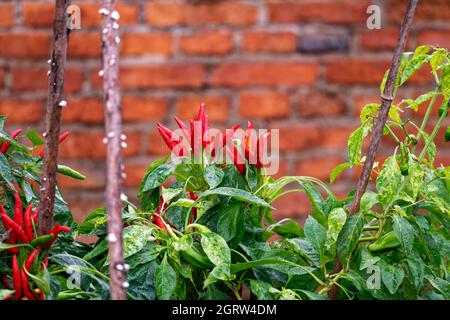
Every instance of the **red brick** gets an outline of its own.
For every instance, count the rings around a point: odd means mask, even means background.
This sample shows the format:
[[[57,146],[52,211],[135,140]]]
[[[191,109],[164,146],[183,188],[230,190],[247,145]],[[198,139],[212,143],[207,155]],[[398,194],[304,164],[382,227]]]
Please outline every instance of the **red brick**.
[[[290,53],[296,51],[296,37],[294,33],[290,32],[272,32],[254,31],[244,32],[243,41],[243,47],[244,51],[251,52],[262,52],[285,53]]]
[[[133,88],[197,88],[201,86],[204,82],[205,74],[205,70],[204,66],[196,64],[173,64],[169,65],[161,65],[145,67],[122,67],[120,75],[121,86],[126,89]]]
[[[203,3],[195,4],[168,2],[169,3],[148,3],[146,9],[146,18],[148,23],[152,25],[163,26],[167,26],[196,24],[218,24],[245,25],[254,24],[257,20],[257,8],[253,5],[241,3],[234,1],[221,1],[213,3]]]
[[[159,120],[163,119],[166,115],[168,110],[168,100],[165,98],[146,98],[135,96],[124,96],[122,100],[123,110],[123,120],[127,122],[140,122],[138,121],[148,122],[154,120]]]
[[[54,3],[40,3],[26,2],[23,6],[23,22],[25,25],[36,26],[51,26],[54,16]],[[98,12],[101,7],[101,5],[97,3],[79,3],[81,19],[81,28],[85,27],[100,26],[102,22],[102,17]],[[129,25],[138,23],[139,17],[139,10],[136,5],[126,4],[119,4],[117,9],[119,12],[121,17],[119,23],[125,25]]]
[[[125,169],[126,174],[126,178],[124,181],[124,186],[127,187],[138,187],[140,184],[144,176],[146,171],[149,164],[126,164]]]
[[[104,118],[104,114],[103,103],[101,99],[93,98],[86,98],[82,99],[68,99],[68,107],[63,110],[62,114],[62,118],[64,123],[74,123],[97,124],[103,124]]]
[[[92,168],[84,167],[80,167],[79,162],[76,164],[69,164],[67,165],[86,176],[86,180],[78,180],[62,175],[58,175],[58,186],[64,190],[80,190],[100,190],[104,189],[105,182],[105,178],[104,171],[97,168],[99,167]]]
[[[297,162],[296,169],[296,175],[307,176],[311,176],[323,180],[328,180],[331,172],[336,166],[346,161],[340,157],[327,155],[327,156],[311,158],[300,160]]]
[[[0,55],[1,57],[21,59],[28,58],[26,59],[39,58],[45,58],[49,56],[50,48],[50,35],[46,32],[35,31],[31,33],[8,33],[0,34],[0,43],[2,44],[0,47]]]
[[[337,58],[329,59],[326,63],[326,80],[332,82],[346,84],[379,84],[382,80],[385,72],[389,65],[389,61],[369,59],[351,58],[343,57],[345,58]]]
[[[5,70],[2,68],[0,68],[0,88],[2,88],[4,84]]]
[[[423,30],[419,33],[418,38],[418,44],[421,45],[430,45],[445,48],[450,48],[450,30],[446,29],[448,30]]]
[[[232,34],[227,31],[204,31],[202,32],[198,32],[191,35],[183,36],[180,40],[180,49],[184,52],[188,54],[207,55],[221,55],[229,53],[233,47],[233,41]]]
[[[164,55],[168,56],[172,54],[172,35],[165,33],[149,33],[127,33],[123,35],[120,48],[122,55],[127,56],[137,56],[157,54],[158,55]]]
[[[47,69],[33,67],[33,68],[18,67],[12,70],[12,85],[11,89],[14,91],[46,91],[48,88],[48,84]],[[71,69],[66,69],[65,74],[65,82],[64,86],[65,92],[76,92],[80,90],[82,85],[83,79],[83,75],[81,70]]]
[[[394,28],[388,29],[384,29],[372,30],[364,30],[360,32],[359,37],[359,43],[362,48],[372,50],[393,50],[396,46],[399,35],[399,30]],[[412,49],[412,42],[410,37],[408,40],[407,49]]]
[[[274,2],[268,3],[268,13],[270,21],[280,23],[316,22],[323,22],[340,24],[361,23],[365,23],[367,18],[366,11],[371,2],[363,1],[349,0],[344,3],[338,2],[312,1],[294,1]]]
[[[317,126],[309,125],[304,125],[300,126],[298,125],[292,126],[285,126],[279,127],[280,132],[279,139],[279,143],[280,151],[290,151],[303,150],[315,148],[318,144],[320,140],[320,130]]]
[[[72,131],[70,138],[66,140],[61,144],[60,149],[61,158],[72,158],[95,159],[103,159],[106,154],[106,149],[103,140],[105,135],[103,131],[95,130],[91,130],[87,131]],[[141,140],[141,134],[136,132],[131,133],[126,133],[128,147],[123,151],[125,156],[130,156],[137,155],[139,152]]]
[[[15,16],[14,7],[13,3],[3,3],[1,4],[0,5],[0,27],[10,27],[14,24],[14,20]]]
[[[304,192],[297,192],[293,193],[290,193],[283,196],[274,202],[273,206],[277,209],[272,213],[276,219],[291,218],[306,217],[311,211],[311,205],[308,198]]]
[[[450,13],[448,0],[428,0],[426,1],[419,1],[415,14],[414,21],[417,22],[424,22],[435,21],[448,22],[450,19]],[[388,17],[389,21],[399,24],[403,21],[404,14],[406,10],[408,2],[407,0],[389,0],[386,10]]]
[[[345,114],[346,108],[345,102],[345,98],[340,94],[328,92],[320,91],[308,91],[299,94],[298,99],[298,104],[297,109],[300,116],[305,117],[334,117],[339,116]]]
[[[101,49],[101,42],[100,33],[96,32],[78,32],[80,31],[71,33],[68,45],[68,53],[67,51],[69,57],[83,58],[90,57],[100,57]]]
[[[337,125],[322,127],[320,130],[320,136],[321,134],[320,143],[320,147],[326,149],[346,150],[348,143],[348,139],[351,133],[357,128],[357,123],[353,126],[335,126]]]
[[[7,122],[17,124],[34,124],[39,123],[43,116],[43,105],[41,101],[35,100],[20,100],[0,99],[0,114],[7,116]]]
[[[239,99],[239,113],[242,118],[251,119],[266,119],[287,117],[289,114],[290,106],[289,95],[286,93],[260,92],[245,92],[240,94]]]
[[[176,102],[176,109],[175,113],[181,120],[193,119],[197,113],[199,107],[201,103],[205,102],[209,121],[222,122],[226,121],[229,117],[230,111],[230,98],[226,96],[220,95],[213,95],[209,94],[205,95],[199,95],[187,94],[189,95],[184,95],[178,98]]]
[[[316,81],[318,74],[318,64],[305,62],[280,62],[276,63],[268,62],[255,62],[253,63],[229,63],[218,66],[214,71],[213,69],[211,84],[215,86],[223,86],[238,87],[259,85],[274,86],[294,86],[308,84],[312,84]]]

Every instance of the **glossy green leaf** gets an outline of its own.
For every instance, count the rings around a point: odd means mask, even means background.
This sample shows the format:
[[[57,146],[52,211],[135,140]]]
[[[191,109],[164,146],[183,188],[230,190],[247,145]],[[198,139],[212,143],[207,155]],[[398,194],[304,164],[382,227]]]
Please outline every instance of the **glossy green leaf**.
[[[225,265],[229,266],[231,262],[231,253],[229,248],[226,242],[222,237],[217,234],[211,232],[207,232],[202,234],[201,242],[203,249],[210,261],[216,265],[216,266],[221,265]]]
[[[168,164],[162,164],[150,172],[145,178],[143,182],[142,191],[143,192],[145,192],[158,187],[164,183],[172,174],[176,168],[172,165]]]
[[[333,248],[338,238],[338,236],[342,229],[347,219],[347,215],[346,211],[342,208],[334,208],[328,217],[328,229],[326,235],[326,245],[327,249]]]
[[[215,188],[221,184],[224,177],[224,171],[218,168],[218,167],[214,165],[211,165],[207,166],[204,172],[204,177],[210,188],[210,189],[214,189]]]
[[[15,188],[13,182],[13,178],[10,167],[8,161],[4,155],[0,153],[0,174],[3,179],[8,185],[8,186],[14,190],[15,190]]]
[[[335,179],[344,171],[352,166],[352,164],[348,162],[347,162],[340,164],[333,169],[330,175],[330,182],[331,184],[334,183]]]
[[[393,228],[397,237],[400,242],[405,253],[409,253],[412,249],[414,241],[414,230],[411,224],[405,218],[401,217],[398,215],[394,215],[393,218]]]
[[[364,226],[364,216],[361,214],[357,214],[348,218],[341,231],[338,237],[337,242],[337,252],[340,260],[342,264],[347,264],[356,246]]]
[[[386,287],[391,294],[395,294],[402,283],[405,275],[403,269],[399,266],[393,265],[388,263],[381,260],[378,264],[380,267],[381,274],[381,278]]]
[[[155,272],[155,278],[154,282],[157,296],[159,300],[170,300],[174,293],[177,286],[177,275],[175,271],[168,261],[166,254],[161,263],[158,267]]]
[[[318,252],[322,252],[323,248],[324,245],[327,238],[327,230],[320,224],[311,216],[309,216],[306,221],[304,226],[304,230],[305,236],[307,239]]]
[[[378,176],[376,181],[376,185],[379,196],[380,203],[384,205],[388,205],[394,198],[397,194],[400,187],[402,176],[400,169],[394,156],[390,156],[384,163],[381,172]]]
[[[271,205],[262,199],[244,190],[226,187],[218,187],[220,188],[212,189],[208,190],[200,194],[198,199],[202,199],[212,195],[217,195],[228,196],[239,200],[245,202],[259,206],[268,208],[272,208]]]
[[[27,131],[26,135],[31,142],[32,142],[33,146],[40,146],[44,144],[44,142],[41,138],[39,134],[37,134],[35,130],[30,130],[28,131]]]

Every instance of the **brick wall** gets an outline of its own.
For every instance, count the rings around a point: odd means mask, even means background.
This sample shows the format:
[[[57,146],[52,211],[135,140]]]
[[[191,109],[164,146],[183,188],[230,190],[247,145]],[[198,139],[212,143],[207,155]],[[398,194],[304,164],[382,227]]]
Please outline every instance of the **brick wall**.
[[[166,149],[155,131],[155,121],[161,121],[173,127],[172,115],[190,118],[202,100],[206,102],[211,121],[217,126],[224,127],[236,122],[244,124],[247,119],[256,120],[257,127],[280,128],[282,157],[280,174],[312,175],[326,180],[331,169],[346,158],[346,139],[358,121],[358,112],[364,103],[379,100],[377,87],[391,58],[406,0],[317,0],[267,1],[262,0],[222,1],[193,1],[183,0],[137,1],[118,1],[122,35],[121,50],[121,74],[125,127],[129,146],[126,152],[128,194],[133,195],[149,161],[164,154]],[[63,129],[72,131],[72,136],[61,146],[61,161],[87,174],[89,179],[83,182],[59,179],[65,194],[78,218],[101,203],[104,183],[104,158],[101,80],[98,76],[100,47],[99,36],[101,20],[98,1],[73,0],[81,9],[81,30],[73,31],[70,36],[65,84],[68,106],[63,113]],[[0,5],[0,113],[9,115],[8,129],[19,127],[43,129],[43,112],[45,104],[51,21],[53,13],[51,1],[2,1]],[[450,5],[448,0],[427,0],[420,2],[408,48],[424,43],[450,48]],[[307,201],[299,194],[288,196],[278,205],[278,217],[292,216],[301,218],[308,209]],[[366,29],[366,9],[371,3],[382,7],[382,30]],[[400,95],[413,94],[429,87],[430,80],[428,72],[420,72]],[[341,194],[349,191],[357,176],[358,172],[347,172],[332,188]],[[450,154],[447,149],[438,160],[449,165]]]

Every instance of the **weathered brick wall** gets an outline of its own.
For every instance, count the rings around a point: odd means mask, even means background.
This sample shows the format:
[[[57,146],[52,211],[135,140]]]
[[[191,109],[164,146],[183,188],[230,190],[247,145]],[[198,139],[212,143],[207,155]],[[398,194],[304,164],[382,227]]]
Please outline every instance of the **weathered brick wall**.
[[[121,78],[125,126],[129,146],[126,152],[128,193],[133,195],[149,161],[164,154],[166,148],[154,129],[156,120],[174,126],[171,116],[178,114],[183,118],[191,117],[201,101],[207,102],[210,118],[215,125],[224,127],[236,122],[244,124],[247,119],[254,119],[258,127],[280,128],[282,159],[280,174],[312,175],[325,180],[334,166],[346,160],[346,138],[358,122],[357,113],[365,102],[378,100],[378,85],[391,58],[406,0],[310,0],[274,1],[270,0],[214,1],[163,0],[157,1],[120,1],[122,41],[121,46]],[[81,29],[71,32],[65,86],[69,105],[64,111],[64,130],[72,130],[72,136],[62,145],[61,156],[63,162],[86,173],[90,178],[83,182],[60,179],[65,195],[78,217],[101,203],[104,180],[104,158],[101,80],[98,76],[100,47],[99,36],[101,20],[98,1],[73,0],[81,9]],[[42,129],[47,85],[47,61],[49,53],[53,1],[2,1],[0,5],[0,113],[9,115],[8,129],[19,127]],[[448,0],[425,0],[420,2],[408,48],[421,44],[432,44],[450,48],[450,4]],[[307,211],[306,199],[297,193],[277,204],[279,217],[291,216],[300,217]],[[382,7],[382,30],[367,30],[366,25],[366,9],[371,3]],[[420,72],[401,94],[413,94],[429,87],[430,79],[428,72]],[[348,172],[333,187],[338,193],[349,191],[357,176],[358,172]],[[438,160],[449,165],[450,155],[446,149]]]

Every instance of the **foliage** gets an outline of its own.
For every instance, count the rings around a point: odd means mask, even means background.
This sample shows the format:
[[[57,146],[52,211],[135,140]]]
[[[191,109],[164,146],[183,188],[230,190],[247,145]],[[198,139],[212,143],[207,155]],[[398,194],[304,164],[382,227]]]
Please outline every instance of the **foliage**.
[[[400,68],[396,91],[421,67],[429,65],[436,82],[436,89],[413,99],[405,99],[391,108],[384,133],[395,140],[396,146],[392,155],[373,169],[374,186],[364,194],[359,212],[354,215],[348,215],[347,206],[352,202],[354,190],[344,199],[338,199],[326,184],[315,178],[290,176],[277,179],[266,175],[262,159],[250,164],[250,150],[258,140],[251,136],[252,123],[243,136],[235,136],[231,145],[223,144],[233,156],[233,163],[216,161],[210,140],[193,141],[193,123],[190,129],[176,119],[183,133],[179,135],[159,124],[158,128],[170,149],[179,156],[178,161],[168,157],[150,164],[141,184],[139,195],[141,202],[140,208],[129,202],[124,201],[123,218],[124,253],[128,272],[128,299],[135,299],[290,299],[318,300],[327,298],[330,291],[337,286],[337,299],[449,299],[448,271],[450,195],[450,167],[435,166],[437,151],[435,139],[448,114],[450,94],[450,56],[447,50],[423,46],[410,53],[405,53]],[[106,227],[107,216],[104,207],[91,212],[82,224],[76,227],[76,234],[96,236],[98,240],[91,246],[61,238],[60,246],[51,250],[47,279],[50,284],[49,299],[103,299],[108,297],[108,237]],[[337,167],[331,174],[332,183],[343,170],[362,165],[364,158],[364,142],[370,135],[380,105],[373,103],[362,108],[360,125],[349,137],[348,162]],[[287,193],[294,191],[305,192],[311,203],[311,212],[303,227],[290,218],[275,223],[272,218],[273,202]],[[73,265],[82,271],[80,286],[67,287],[65,267]],[[401,116],[406,111],[417,111],[427,102],[427,110],[420,126]],[[439,119],[431,132],[425,132],[435,103],[442,98]],[[207,128],[207,116],[202,105],[197,118],[203,134]],[[21,183],[30,176],[14,172],[10,174]],[[6,264],[0,262],[0,272],[8,272]],[[188,142],[185,149],[176,149],[183,142]],[[335,268],[336,258],[343,268]]]

